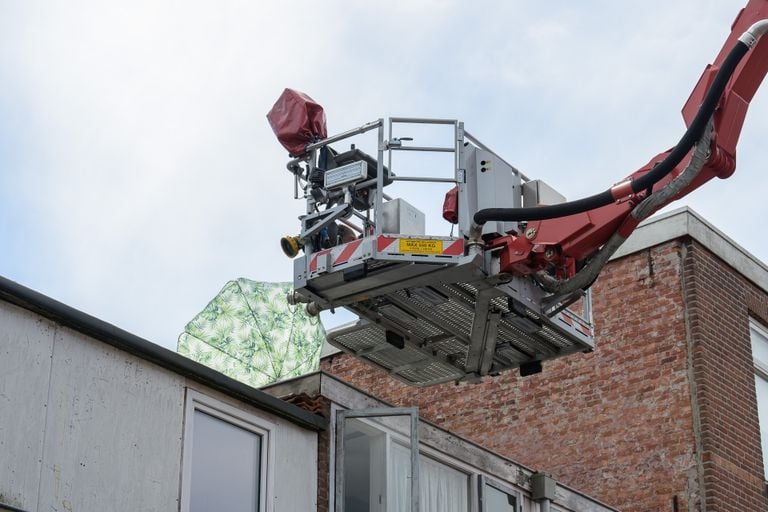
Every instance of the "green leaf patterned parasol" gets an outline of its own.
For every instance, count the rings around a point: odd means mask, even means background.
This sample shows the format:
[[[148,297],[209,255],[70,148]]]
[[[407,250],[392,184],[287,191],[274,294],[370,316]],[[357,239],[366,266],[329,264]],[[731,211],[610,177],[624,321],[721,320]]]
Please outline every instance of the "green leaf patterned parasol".
[[[187,325],[178,340],[178,352],[247,384],[258,387],[314,371],[319,368],[319,355],[325,336],[325,331],[317,318],[308,317],[304,308],[289,306],[285,295],[292,290],[292,284],[259,282],[241,278],[227,283],[218,295]]]

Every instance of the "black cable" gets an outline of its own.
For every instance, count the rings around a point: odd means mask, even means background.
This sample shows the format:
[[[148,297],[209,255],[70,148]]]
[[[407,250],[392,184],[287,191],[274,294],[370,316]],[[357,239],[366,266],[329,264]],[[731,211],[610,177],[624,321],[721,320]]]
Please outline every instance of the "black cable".
[[[546,206],[536,207],[510,208],[490,208],[479,210],[474,216],[474,222],[479,225],[489,221],[531,221],[562,217],[598,208],[614,201],[612,194],[609,190],[598,194],[569,202]]]
[[[657,165],[650,171],[639,178],[631,182],[631,191],[635,193],[651,187],[670,173],[683,159],[702,135],[721,98],[723,92],[740,61],[751,47],[739,40],[726,58],[717,73],[694,119],[678,143],[661,163]],[[474,222],[481,225],[489,221],[502,221],[506,222],[543,220],[562,217],[588,211],[607,205],[615,201],[610,188],[601,193],[574,201],[549,206],[516,208],[486,208],[475,213]]]

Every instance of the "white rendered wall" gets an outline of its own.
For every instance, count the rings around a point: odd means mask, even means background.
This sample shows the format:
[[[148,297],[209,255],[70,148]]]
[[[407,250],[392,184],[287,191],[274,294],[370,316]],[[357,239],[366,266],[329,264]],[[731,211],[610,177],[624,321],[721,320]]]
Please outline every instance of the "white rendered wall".
[[[18,506],[23,505],[31,510],[37,510],[38,487],[41,467],[48,388],[55,326],[30,313],[0,302],[0,502]]]
[[[316,510],[317,434],[194,383],[188,382],[186,378],[96,340],[50,322],[24,310],[0,301],[0,501],[27,511],[175,511],[179,508],[185,392],[186,386],[268,419],[275,425],[274,510]]]

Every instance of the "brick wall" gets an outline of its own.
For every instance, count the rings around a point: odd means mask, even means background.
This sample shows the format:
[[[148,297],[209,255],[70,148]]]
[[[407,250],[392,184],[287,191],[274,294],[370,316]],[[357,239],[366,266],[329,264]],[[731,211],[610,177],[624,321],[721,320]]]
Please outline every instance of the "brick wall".
[[[330,452],[331,446],[330,438],[331,434],[330,428],[319,433],[318,438],[318,491],[317,512],[330,512],[329,492],[330,474],[330,460],[331,456]],[[325,413],[326,417],[330,418],[330,402],[325,401]]]
[[[754,385],[754,377],[748,323],[750,316],[765,322],[768,318],[768,301],[766,294],[700,245],[690,240],[685,247],[684,276],[689,325],[692,336],[692,367],[700,436],[701,463],[705,485],[706,510],[749,511],[768,510],[768,501],[765,496]]]
[[[395,405],[419,405],[423,417],[535,469],[550,471],[560,481],[625,511],[699,510],[702,497],[701,472],[708,462],[698,463],[689,371],[689,360],[682,280],[684,246],[679,242],[672,242],[611,262],[594,286],[593,310],[597,326],[597,350],[591,354],[581,354],[545,363],[542,374],[520,379],[515,370],[479,384],[447,384],[424,389],[408,387],[382,373],[343,354],[322,360],[321,368]]]

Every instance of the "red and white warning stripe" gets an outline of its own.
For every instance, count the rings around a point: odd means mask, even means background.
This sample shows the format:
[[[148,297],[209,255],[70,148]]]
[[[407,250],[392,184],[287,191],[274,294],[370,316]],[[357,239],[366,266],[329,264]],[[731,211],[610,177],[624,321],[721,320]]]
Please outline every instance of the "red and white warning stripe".
[[[334,266],[343,264],[353,259],[357,259],[362,253],[361,247],[363,239],[350,242],[341,246],[342,250],[336,255],[334,255],[333,262]]]
[[[365,240],[360,239],[330,249],[317,252],[312,255],[309,268],[310,273],[316,272],[318,268],[318,263],[319,259],[325,257],[329,254],[331,255],[331,266],[336,266],[356,260],[361,259],[364,252],[363,247]]]
[[[317,271],[318,265],[318,259],[324,256],[332,251],[331,250],[324,250],[313,254],[310,262],[309,269],[311,273]]]
[[[579,331],[584,335],[588,337],[592,337],[593,333],[590,327],[572,317],[571,315],[564,311],[559,314],[560,319],[569,326],[574,327]]]

